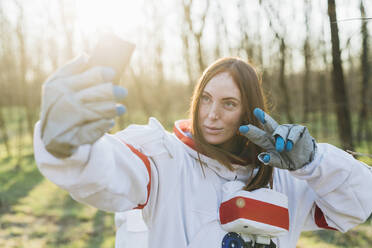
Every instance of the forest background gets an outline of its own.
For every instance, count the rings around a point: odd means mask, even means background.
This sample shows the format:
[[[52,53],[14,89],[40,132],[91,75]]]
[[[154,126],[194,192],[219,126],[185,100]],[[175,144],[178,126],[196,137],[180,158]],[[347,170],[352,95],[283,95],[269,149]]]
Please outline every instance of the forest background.
[[[63,0],[0,0],[0,247],[114,247],[114,224],[112,215],[74,202],[67,193],[57,188],[41,176],[37,169],[33,158],[32,141],[33,127],[39,116],[42,84],[51,73],[69,60],[83,52],[90,54],[100,36],[106,32],[114,32],[137,45],[130,64],[121,79],[121,85],[130,91],[125,103],[128,110],[125,115],[117,119],[114,131],[120,130],[132,123],[145,124],[150,116],[157,117],[169,131],[177,119],[188,118],[188,109],[193,87],[205,68],[217,58],[237,55],[256,66],[261,78],[272,116],[282,123],[296,123],[306,125],[318,142],[327,142],[356,153],[356,157],[372,166],[372,89],[371,84],[372,54],[371,45],[372,23],[372,1],[364,0],[291,1],[259,0],[204,1],[186,0],[133,1]],[[297,247],[368,247],[372,242],[372,223],[370,218],[366,223],[344,234],[328,231],[304,233]]]

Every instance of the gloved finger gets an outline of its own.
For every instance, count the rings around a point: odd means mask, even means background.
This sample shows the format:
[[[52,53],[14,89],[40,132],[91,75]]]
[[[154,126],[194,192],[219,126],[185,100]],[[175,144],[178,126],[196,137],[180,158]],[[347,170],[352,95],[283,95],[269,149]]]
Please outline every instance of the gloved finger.
[[[114,78],[115,76],[115,72],[112,68],[108,67],[104,67],[96,66],[79,74],[67,77],[61,78],[55,83],[60,84],[62,84],[70,89],[70,90],[77,91],[97,85],[103,83],[111,82]]]
[[[105,83],[97,85],[87,88],[85,88],[79,91],[75,94],[75,98],[79,100],[81,103],[85,104],[93,102],[111,101],[115,101],[115,99],[112,88],[113,88],[113,84],[111,83]]]
[[[290,129],[290,127],[293,125],[289,125],[283,124],[285,125],[279,125],[275,130],[273,133],[273,137],[274,135],[276,141],[275,143],[276,149],[279,153],[280,152],[284,151],[285,148],[287,143],[287,139]]]
[[[293,142],[293,145],[295,145],[305,131],[306,129],[306,127],[299,125],[293,125],[290,129],[287,139]]]
[[[270,134],[272,134],[279,124],[269,115],[259,108],[255,108],[253,113],[259,121],[263,124],[265,131],[266,131]]]
[[[79,101],[83,103],[107,101],[120,101],[124,99],[127,94],[127,92],[125,88],[118,86],[114,85],[111,83],[103,83],[105,84],[100,84],[92,87],[86,88],[76,93],[75,96]]]
[[[260,153],[258,157],[260,161],[266,165],[268,165],[271,159],[271,157],[269,153],[265,152],[261,153]]]
[[[291,140],[287,140],[285,147],[286,151],[291,151],[293,148],[293,142]]]
[[[285,142],[283,138],[280,136],[276,136],[275,139],[275,147],[276,151],[280,152],[284,151],[285,146]]]
[[[119,116],[123,115],[126,111],[126,109],[124,105],[118,104],[116,106],[116,112],[117,116]]]
[[[68,62],[56,71],[56,73],[54,73],[48,81],[49,81],[54,78],[66,77],[69,76],[83,72],[86,68],[88,64],[89,57],[85,54],[81,54]]]
[[[246,137],[255,144],[266,150],[274,149],[273,141],[271,137],[263,130],[253,125],[250,124],[245,126],[241,126],[239,129],[240,133]]]
[[[271,152],[263,152],[258,155],[258,158],[263,164],[282,169],[286,169],[280,158],[278,154]]]
[[[77,133],[76,139],[80,145],[83,144],[91,144],[93,143],[101,137],[113,127],[114,121],[111,119],[102,119],[100,120],[88,123],[80,127],[80,129]]]
[[[122,115],[126,112],[126,107],[125,109],[124,105],[117,104],[114,102],[91,102],[84,105],[87,109],[94,112],[103,118],[107,118],[105,119],[112,118]]]
[[[113,87],[113,93],[115,97],[116,101],[122,101],[128,94],[127,88],[126,90],[125,88],[115,85]]]

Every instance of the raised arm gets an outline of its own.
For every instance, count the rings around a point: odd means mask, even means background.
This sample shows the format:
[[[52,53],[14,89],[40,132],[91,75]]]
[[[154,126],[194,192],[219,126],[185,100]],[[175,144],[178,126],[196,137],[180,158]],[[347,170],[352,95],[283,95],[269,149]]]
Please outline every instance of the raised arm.
[[[62,188],[68,190],[74,199],[108,211],[122,211],[146,204],[149,195],[150,171],[151,164],[146,156],[142,156],[133,143],[127,142],[117,136],[105,134],[113,125],[113,118],[117,115],[125,112],[124,106],[116,104],[126,96],[126,90],[111,83],[116,73],[110,68],[104,67],[87,68],[88,56],[80,56],[60,69],[43,85],[41,119],[35,126],[34,141],[34,150],[36,162],[42,174]]]

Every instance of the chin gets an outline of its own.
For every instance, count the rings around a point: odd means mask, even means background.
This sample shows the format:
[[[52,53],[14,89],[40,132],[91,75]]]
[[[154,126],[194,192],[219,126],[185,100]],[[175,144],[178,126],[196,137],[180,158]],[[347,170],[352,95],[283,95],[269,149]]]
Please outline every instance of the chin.
[[[225,141],[226,143],[226,139],[224,139],[220,137],[207,137],[209,136],[205,137],[206,142],[212,145],[220,145],[224,143]]]

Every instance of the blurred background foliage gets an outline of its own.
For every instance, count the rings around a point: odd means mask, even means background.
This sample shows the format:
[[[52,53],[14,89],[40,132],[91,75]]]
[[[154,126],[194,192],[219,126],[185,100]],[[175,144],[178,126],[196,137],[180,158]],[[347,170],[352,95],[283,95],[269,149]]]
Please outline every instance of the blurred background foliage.
[[[318,141],[328,142],[363,155],[357,157],[372,166],[372,107],[371,64],[372,2],[367,0],[289,1],[260,0],[204,1],[182,0],[136,1],[60,0],[56,1],[38,0],[0,0],[0,247],[114,247],[114,225],[112,215],[73,202],[67,194],[54,186],[40,175],[34,163],[32,147],[33,126],[39,117],[41,86],[48,76],[59,67],[82,52],[90,54],[101,34],[112,31],[137,45],[131,61],[121,80],[121,85],[128,89],[129,94],[125,102],[128,112],[116,120],[115,132],[132,123],[146,123],[150,116],[156,116],[170,131],[175,120],[188,117],[188,109],[193,87],[205,68],[216,59],[226,56],[238,56],[255,65],[261,77],[272,116],[282,123],[295,122],[308,126],[312,134]],[[304,233],[297,247],[368,247],[372,242],[371,219],[364,224],[344,234],[327,231]]]

